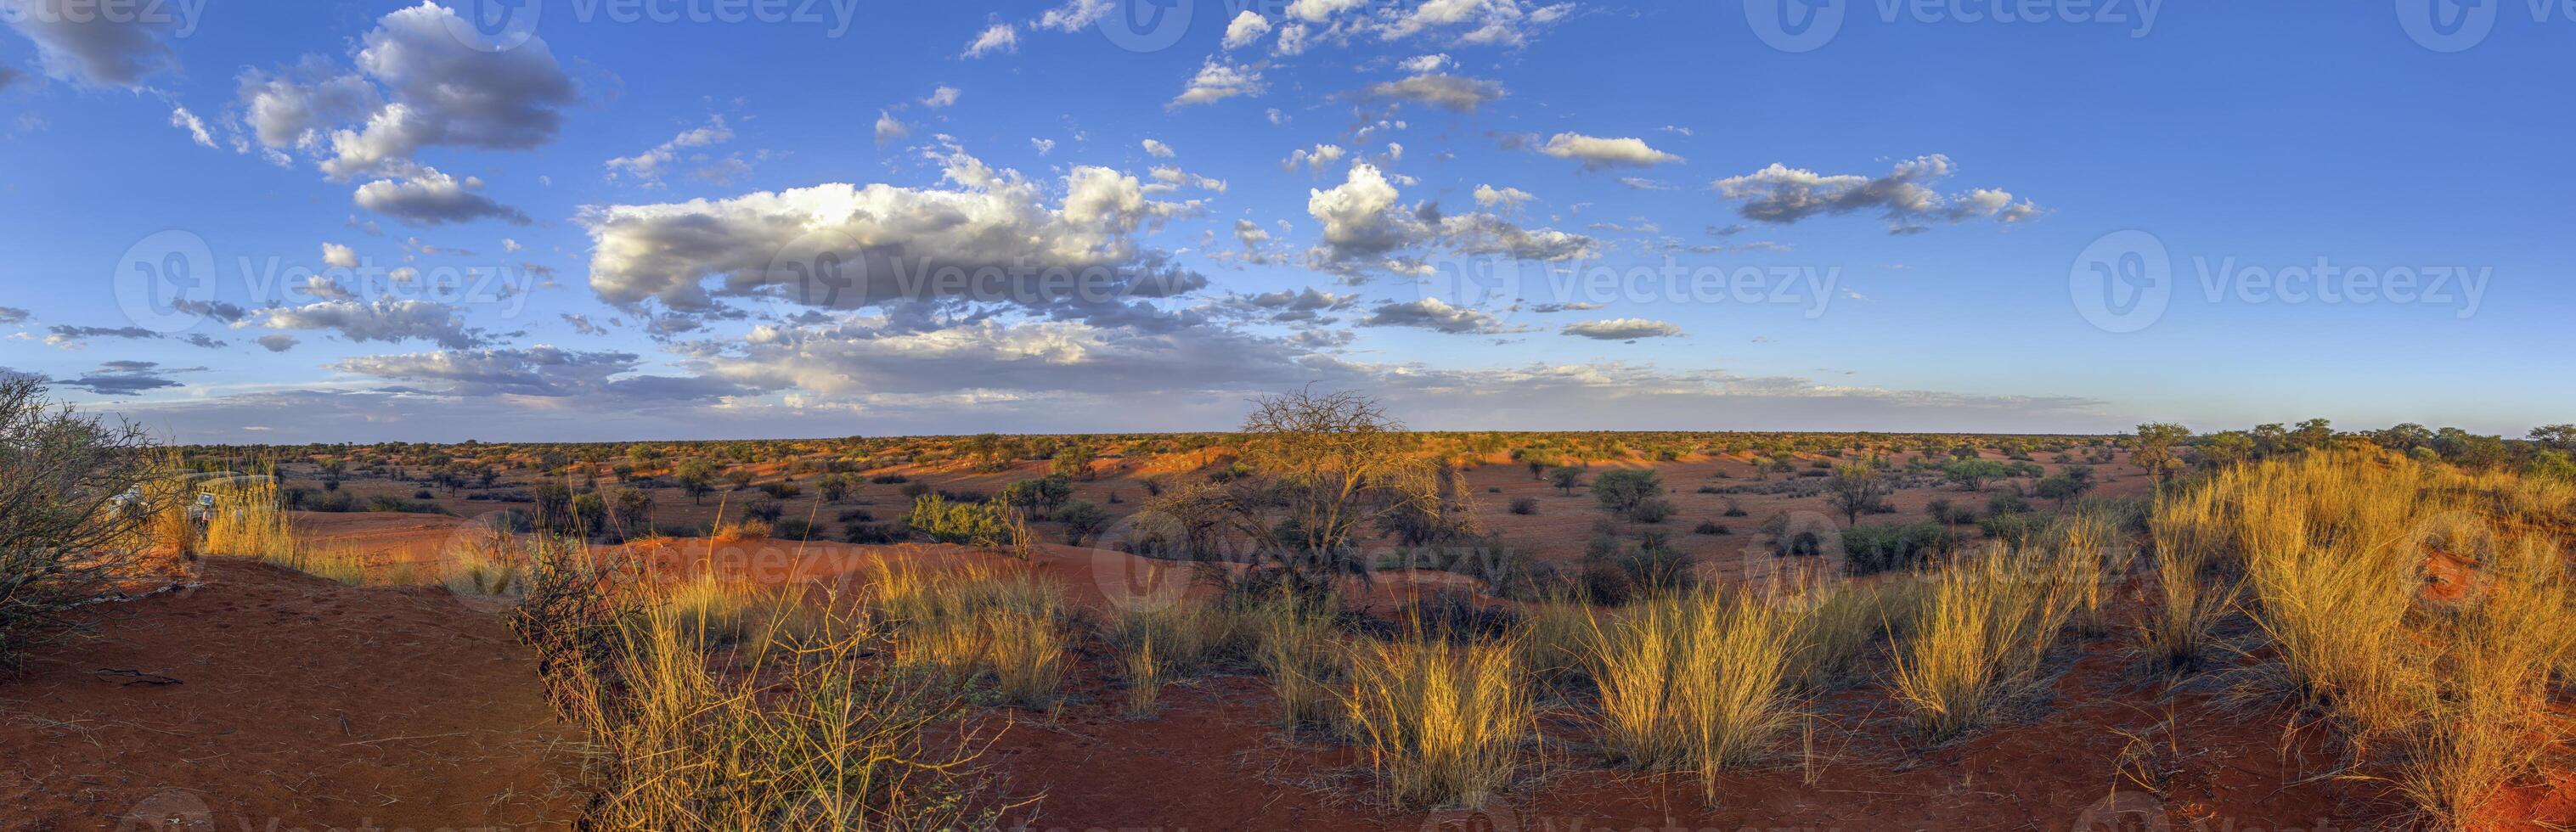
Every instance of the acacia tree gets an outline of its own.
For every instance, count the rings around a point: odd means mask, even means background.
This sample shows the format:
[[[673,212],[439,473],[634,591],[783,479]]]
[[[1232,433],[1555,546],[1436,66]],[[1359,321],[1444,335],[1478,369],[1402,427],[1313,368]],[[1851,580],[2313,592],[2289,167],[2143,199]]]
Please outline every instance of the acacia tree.
[[[16,672],[25,649],[64,631],[63,611],[96,595],[140,560],[141,532],[152,506],[134,504],[130,497],[145,478],[147,436],[136,426],[86,417],[52,401],[36,379],[0,379],[0,676]]]
[[[1272,480],[1274,495],[1288,514],[1282,540],[1317,565],[1342,572],[1359,529],[1380,512],[1371,505],[1387,502],[1369,493],[1373,485],[1392,485],[1411,461],[1403,428],[1375,401],[1355,391],[1318,393],[1311,388],[1259,399],[1243,424],[1245,461]]]
[[[2148,473],[2159,487],[2180,466],[2181,461],[2176,449],[2179,444],[2192,436],[2191,431],[2183,425],[2171,423],[2145,423],[2138,426],[2132,458],[2132,462]]]
[[[1885,480],[1871,464],[1864,463],[1839,466],[1829,488],[1829,503],[1846,514],[1847,525],[1856,524],[1858,515],[1877,506],[1886,494]]]

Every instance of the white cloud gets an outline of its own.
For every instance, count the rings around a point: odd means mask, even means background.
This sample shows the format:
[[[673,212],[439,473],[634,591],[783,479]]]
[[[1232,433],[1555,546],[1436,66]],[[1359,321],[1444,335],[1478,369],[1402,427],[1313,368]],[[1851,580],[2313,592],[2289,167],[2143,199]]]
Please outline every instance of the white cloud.
[[[1517,188],[1496,188],[1489,184],[1478,186],[1472,196],[1479,206],[1490,210],[1499,207],[1508,210],[1514,210],[1535,199],[1533,195]]]
[[[216,144],[209,133],[205,122],[185,107],[174,107],[170,120],[170,124],[187,132],[196,144],[209,148],[215,148]]]
[[[328,266],[339,268],[356,268],[359,264],[358,256],[349,246],[325,242],[321,245],[324,263]]]
[[[983,31],[968,45],[962,56],[966,58],[980,58],[996,52],[1016,52],[1018,44],[1017,32],[1010,23],[995,23]]]
[[[1283,169],[1293,171],[1301,165],[1306,166],[1311,173],[1321,173],[1338,166],[1347,156],[1347,151],[1338,145],[1328,144],[1320,144],[1311,149],[1296,149],[1283,164]]]
[[[1267,90],[1258,67],[1224,63],[1210,57],[1190,81],[1183,92],[1166,106],[1173,108],[1212,103],[1239,96],[1259,96]]]
[[[1581,161],[1586,170],[1625,166],[1643,167],[1684,161],[1681,157],[1654,149],[1640,138],[1602,138],[1573,133],[1558,133],[1537,150],[1551,157]]]
[[[460,180],[432,168],[423,167],[410,177],[400,180],[377,180],[361,186],[354,194],[355,203],[362,208],[389,216],[408,225],[423,226],[487,219],[500,219],[516,225],[528,225],[532,222],[524,213],[499,203],[480,193],[484,183],[478,178],[470,176]]]
[[[939,85],[931,95],[923,99],[921,103],[925,106],[934,109],[943,108],[955,105],[960,99],[962,92],[959,88],[946,85]]]
[[[1170,146],[1160,141],[1152,139],[1144,139],[1141,146],[1153,157],[1162,158],[1174,158],[1177,154]]]
[[[959,150],[936,156],[951,188],[932,189],[835,184],[673,204],[590,207],[580,217],[594,239],[591,285],[604,301],[627,308],[650,299],[682,313],[715,312],[719,297],[769,296],[808,306],[850,309],[965,298],[1082,317],[1149,313],[1134,300],[1169,296],[1205,285],[1203,277],[1168,266],[1165,254],[1144,248],[1135,236],[1194,209],[1191,204],[1151,201],[1139,179],[1105,168],[1077,165],[1064,176],[1057,205],[1049,207],[1047,190],[1010,170],[993,168]],[[953,269],[961,280],[923,280],[922,274]],[[1078,285],[1067,285],[1047,268],[1071,271]],[[1005,276],[987,282],[977,275],[979,269]]]
[[[1229,23],[1223,41],[1223,48],[1230,51],[1256,43],[1273,30],[1273,26],[1260,12],[1245,10],[1240,13]]]
[[[1505,96],[1504,88],[1495,81],[1440,74],[1423,74],[1392,82],[1381,83],[1368,88],[1365,95],[1377,99],[1409,101],[1465,113],[1473,113],[1482,106]]]
[[[457,306],[421,300],[382,300],[371,302],[351,300],[328,300],[297,306],[274,307],[258,310],[251,316],[233,325],[237,327],[259,326],[277,330],[329,330],[353,342],[427,340],[451,349],[466,349],[482,345],[488,338],[478,330],[467,327]]]
[[[908,137],[911,132],[910,127],[894,117],[890,111],[881,110],[880,117],[876,121],[874,127],[874,138],[877,145],[882,146]]]
[[[1049,139],[1031,138],[1031,147],[1041,156],[1049,155],[1055,149],[1057,142]]]

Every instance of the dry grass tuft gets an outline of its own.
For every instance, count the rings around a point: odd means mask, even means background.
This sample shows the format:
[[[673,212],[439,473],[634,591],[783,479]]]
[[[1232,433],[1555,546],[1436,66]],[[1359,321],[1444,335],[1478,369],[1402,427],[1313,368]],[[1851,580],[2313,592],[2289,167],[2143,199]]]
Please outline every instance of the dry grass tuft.
[[[1362,646],[1350,659],[1350,683],[1340,699],[1351,733],[1366,750],[1397,805],[1412,808],[1480,805],[1511,782],[1520,761],[1522,740],[1535,730],[1531,700],[1522,685],[1514,648],[1507,644],[1456,645],[1420,637],[1395,642]]]
[[[1603,743],[1614,757],[1641,768],[1697,772],[1709,800],[1715,801],[1718,771],[1759,761],[1795,722],[1797,702],[1790,689],[1799,624],[1794,608],[1750,597],[1693,593],[1651,601],[1629,611],[1622,621],[1593,630],[1590,646],[1591,672],[1600,693],[1599,726]]]
[[[1893,688],[1924,739],[1936,743],[1948,741],[1991,721],[2004,707],[2031,687],[2049,650],[2077,604],[2077,585],[2095,570],[2070,558],[2041,555],[2018,559],[1999,545],[1983,558],[1952,566],[1932,576],[1929,597],[1915,620],[1911,639],[1894,654]]]

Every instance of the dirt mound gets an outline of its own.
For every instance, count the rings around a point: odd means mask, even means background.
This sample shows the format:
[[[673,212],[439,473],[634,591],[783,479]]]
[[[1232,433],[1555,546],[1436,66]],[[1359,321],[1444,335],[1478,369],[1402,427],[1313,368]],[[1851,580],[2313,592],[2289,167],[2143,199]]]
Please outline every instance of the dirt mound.
[[[96,637],[42,651],[25,675],[0,686],[0,828],[25,829],[441,828],[450,827],[559,828],[576,813],[574,733],[557,723],[541,694],[533,660],[497,615],[439,589],[354,588],[256,563],[217,559],[204,563],[197,588],[92,608]]]

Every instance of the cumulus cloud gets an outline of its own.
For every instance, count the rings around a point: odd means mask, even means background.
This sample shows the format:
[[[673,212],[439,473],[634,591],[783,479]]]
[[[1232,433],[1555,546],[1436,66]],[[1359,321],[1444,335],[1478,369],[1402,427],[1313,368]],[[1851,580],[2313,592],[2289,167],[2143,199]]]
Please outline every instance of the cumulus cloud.
[[[32,313],[28,310],[12,307],[0,306],[0,325],[12,325],[25,322],[33,317]]]
[[[1300,166],[1306,166],[1311,173],[1321,173],[1337,166],[1347,157],[1347,150],[1337,145],[1329,144],[1319,144],[1310,150],[1302,148],[1294,151],[1283,163],[1283,169],[1294,172]]]
[[[354,194],[355,203],[361,208],[389,216],[407,225],[422,226],[467,222],[489,218],[524,226],[532,223],[529,217],[480,193],[484,183],[477,177],[469,176],[460,180],[432,168],[422,167],[413,175],[401,180],[381,179],[362,185]]]
[[[1482,212],[1444,217],[1434,204],[1404,205],[1399,191],[1376,166],[1364,163],[1353,166],[1343,184],[1330,189],[1310,189],[1309,214],[1323,226],[1319,258],[1324,266],[1346,268],[1371,262],[1396,251],[1434,246],[1465,255],[1500,255],[1522,260],[1560,261],[1589,256],[1598,242],[1589,237],[1547,229],[1529,230],[1497,215]]]
[[[1932,223],[1953,224],[1990,217],[2006,223],[2020,222],[2039,214],[2038,207],[2026,200],[2016,203],[2009,191],[1978,189],[1947,197],[1931,186],[1955,171],[1947,156],[1936,154],[1898,162],[1887,176],[1825,175],[1776,163],[1754,173],[1718,180],[1713,186],[1723,198],[1739,201],[1738,213],[1747,219],[1785,225],[1818,216],[1868,212],[1884,217],[1892,234],[1918,233]]]
[[[1531,307],[1531,311],[1544,314],[1574,311],[1588,311],[1604,308],[1605,304],[1590,302],[1551,302],[1537,304]]]
[[[549,143],[558,135],[566,109],[580,101],[579,87],[563,70],[542,38],[533,37],[509,50],[486,51],[469,46],[452,33],[471,28],[447,8],[427,2],[387,14],[361,40],[353,58],[354,72],[315,79],[321,66],[310,63],[293,71],[245,74],[242,83],[248,122],[263,145],[281,150],[341,119],[354,117],[355,125],[334,129],[314,140],[325,172],[336,178],[407,173],[417,152],[430,146],[520,151]]]
[[[480,331],[466,326],[459,310],[452,305],[425,300],[325,300],[299,306],[263,308],[234,326],[259,326],[276,330],[316,330],[333,332],[352,342],[425,340],[453,350],[482,346],[489,338]]]
[[[1684,333],[1677,325],[1666,322],[1634,318],[1617,318],[1568,324],[1561,330],[1563,334],[1598,340],[1626,341],[1647,338],[1680,336]]]
[[[1586,171],[1617,167],[1644,167],[1685,161],[1681,157],[1655,149],[1639,138],[1604,138],[1572,133],[1560,133],[1536,148],[1540,152],[1551,157],[1581,161]]]
[[[275,333],[258,337],[255,341],[258,345],[272,353],[284,353],[292,349],[300,343],[299,339],[291,335],[283,333]]]
[[[97,5],[76,0],[0,0],[0,20],[36,45],[38,67],[50,77],[80,85],[137,89],[151,76],[177,68],[177,56],[166,41],[194,22],[183,19],[172,5],[132,6],[127,14],[106,14]],[[5,87],[13,74],[0,73],[0,87]]]
[[[1473,197],[1479,206],[1488,209],[1501,208],[1507,210],[1514,210],[1535,199],[1533,195],[1517,188],[1496,188],[1488,183],[1478,187],[1473,193]]]
[[[938,85],[930,96],[922,99],[921,103],[926,107],[934,109],[944,108],[955,105],[960,99],[963,91],[958,88],[946,85]]]
[[[851,309],[922,302],[993,302],[1073,318],[1139,315],[1142,300],[1170,297],[1205,286],[1205,277],[1170,265],[1166,254],[1143,247],[1136,236],[1197,208],[1194,204],[1151,200],[1138,178],[1106,168],[1079,165],[1066,172],[1052,206],[1048,188],[954,149],[931,156],[943,165],[945,189],[838,183],[675,204],[592,206],[580,218],[594,239],[591,286],[604,301],[629,309],[649,300],[685,314],[717,311],[717,298],[766,296],[812,307]]]
[[[326,242],[321,244],[324,263],[330,267],[352,269],[359,265],[359,258],[349,246]]]
[[[1434,73],[1417,75],[1397,81],[1380,83],[1367,88],[1364,95],[1372,99],[1403,101],[1445,108],[1456,112],[1473,113],[1483,105],[1502,98],[1506,94],[1501,84],[1493,81]]]
[[[1459,46],[1521,46],[1539,31],[1565,18],[1575,6],[1570,2],[1544,5],[1516,0],[1442,0],[1393,7],[1356,0],[1295,0],[1284,11],[1292,24],[1282,32],[1281,52],[1292,54],[1305,48],[1308,43],[1395,42],[1424,37]]]
[[[1223,41],[1223,48],[1230,51],[1255,44],[1272,31],[1274,25],[1259,12],[1246,10],[1239,13],[1228,25]]]
[[[1167,106],[1174,109],[1188,106],[1208,104],[1239,96],[1257,96],[1267,91],[1259,67],[1222,62],[1210,57],[1187,84],[1184,91]]]

